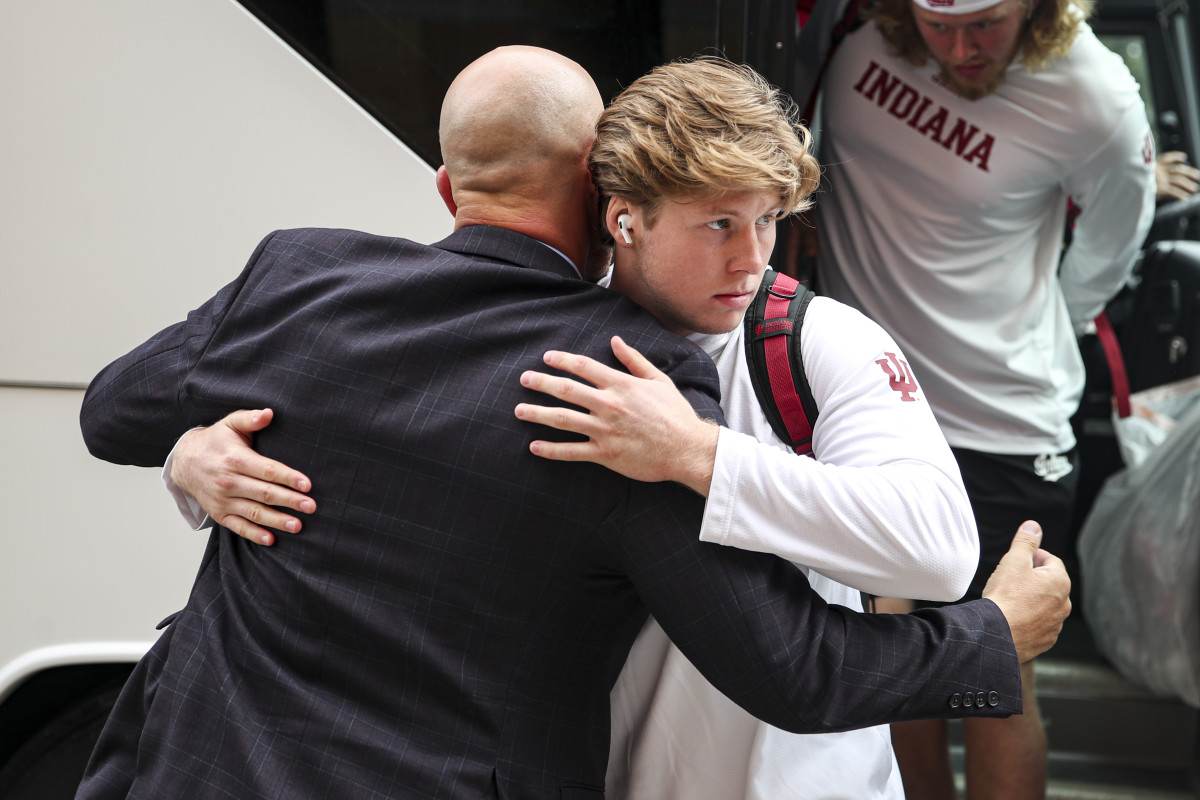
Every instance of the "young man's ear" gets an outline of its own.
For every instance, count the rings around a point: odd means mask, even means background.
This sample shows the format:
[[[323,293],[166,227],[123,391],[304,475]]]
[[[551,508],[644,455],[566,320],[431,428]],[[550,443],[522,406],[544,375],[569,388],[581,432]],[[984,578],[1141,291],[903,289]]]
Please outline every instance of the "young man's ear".
[[[640,211],[630,202],[617,198],[610,198],[605,218],[606,226],[616,246],[621,247],[630,247],[634,245],[636,230],[639,226],[637,220],[641,218]]]
[[[453,194],[449,176],[445,166],[443,165],[438,168],[435,179],[437,190],[444,203],[452,215],[457,215],[457,206],[453,199]]]

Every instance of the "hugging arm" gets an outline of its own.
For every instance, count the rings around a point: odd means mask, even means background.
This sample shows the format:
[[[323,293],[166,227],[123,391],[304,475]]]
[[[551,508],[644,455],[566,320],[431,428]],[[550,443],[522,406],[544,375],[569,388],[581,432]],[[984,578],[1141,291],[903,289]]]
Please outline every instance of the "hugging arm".
[[[201,508],[221,524],[254,541],[274,540],[267,527],[299,530],[299,519],[271,507],[275,505],[311,513],[316,503],[300,494],[310,485],[305,476],[255,453],[250,446],[253,434],[270,424],[273,416],[270,410],[236,412],[205,429],[195,427],[212,423],[215,417],[202,418],[191,400],[195,390],[190,381],[192,371],[224,320],[227,311],[258,271],[270,269],[270,260],[263,257],[274,234],[263,239],[240,275],[181,322],[169,327],[103,369],[89,385],[79,414],[85,444],[94,456],[116,463],[143,466],[161,466],[171,460],[163,479],[178,501],[183,491],[197,500]],[[199,519],[188,519],[196,527]]]
[[[84,440],[92,455],[114,463],[141,466],[162,466],[178,438],[193,426],[211,423],[213,418],[201,419],[189,399],[189,376],[224,319],[229,308],[244,288],[272,236],[268,236],[258,247],[241,274],[203,305],[189,313],[186,320],[164,329],[141,345],[105,367],[90,383],[81,407],[80,422]]]
[[[522,376],[523,384],[590,411],[523,404],[515,410],[520,418],[588,436],[589,442],[562,444],[533,442],[534,452],[549,459],[594,461],[638,480],[676,480],[707,496],[701,540],[777,555],[813,569],[847,586],[880,596],[910,596],[939,601],[956,600],[965,591],[979,558],[974,518],[955,461],[916,382],[892,379],[908,368],[902,352],[881,328],[854,310],[819,297],[810,305],[802,339],[805,369],[821,412],[814,429],[814,459],[797,457],[772,435],[756,406],[746,411],[726,410],[735,430],[704,423],[690,410],[668,381],[622,342],[614,342],[614,350],[631,375],[572,354],[548,353],[546,362],[588,381],[529,372]],[[742,430],[755,431],[775,443],[760,441]],[[737,375],[727,393],[737,392]]]
[[[587,357],[554,351],[545,354],[545,364],[586,380],[591,386],[571,378],[526,371],[520,380],[524,386],[587,409],[588,413],[560,407],[519,404],[514,411],[519,419],[588,436],[587,442],[551,442],[538,439],[531,443],[532,453],[553,460],[594,462],[638,481],[676,481],[707,497],[716,455],[718,425],[699,417],[668,377],[619,337],[612,338],[613,353],[631,372],[623,373]]]
[[[1060,562],[1037,550],[1040,531],[1035,527],[1019,532],[987,599],[905,615],[872,615],[825,603],[791,564],[762,554],[703,544],[681,527],[661,521],[639,526],[636,512],[623,517],[632,530],[624,538],[627,570],[635,589],[668,636],[711,683],[752,714],[777,727],[796,732],[826,732],[912,719],[1007,715],[1021,712],[1018,659],[1032,657],[1053,641],[1069,608],[1069,582]]]
[[[684,525],[674,525],[640,509],[653,508],[659,494],[646,483],[632,483],[631,490],[633,514],[614,515],[614,525],[625,531],[617,540],[623,569],[639,595],[676,643],[721,690],[755,714],[791,731],[831,731],[906,719],[984,714],[998,716],[1020,712],[1020,679],[1016,664],[1051,645],[1069,608],[1069,582],[1060,562],[1037,549],[1038,532],[1022,532],[981,600],[947,609],[923,611],[910,615],[866,615],[823,603],[791,564],[765,555],[701,543],[694,534],[695,515]],[[256,461],[238,428],[263,424],[263,415],[242,411],[206,434],[219,437],[218,451],[231,450],[248,471]],[[955,694],[996,692],[996,704],[971,710],[954,705]],[[184,461],[196,455],[186,444],[179,453]],[[276,471],[273,478],[295,477],[297,473]],[[214,452],[205,447],[195,449],[209,459]],[[193,444],[205,431],[187,434]]]
[[[301,519],[280,509],[310,514],[316,511],[315,501],[306,494],[312,487],[307,476],[279,462],[260,455],[253,448],[253,434],[268,426],[274,417],[271,409],[235,411],[210,427],[193,429],[182,437],[170,455],[164,477],[168,490],[180,502],[182,494],[190,497],[218,524],[253,542],[269,546],[276,541],[271,529],[295,534],[302,529]],[[189,519],[195,528],[199,520]]]
[[[956,462],[903,352],[882,328],[850,307],[819,297],[810,304],[802,336],[803,365],[820,412],[813,430],[814,458],[799,458],[780,445],[771,447],[740,432],[722,430],[713,482],[701,533],[701,540],[776,554],[809,567],[842,584],[874,595],[911,597],[939,601],[957,600],[965,591],[978,562],[978,539],[973,515]]]

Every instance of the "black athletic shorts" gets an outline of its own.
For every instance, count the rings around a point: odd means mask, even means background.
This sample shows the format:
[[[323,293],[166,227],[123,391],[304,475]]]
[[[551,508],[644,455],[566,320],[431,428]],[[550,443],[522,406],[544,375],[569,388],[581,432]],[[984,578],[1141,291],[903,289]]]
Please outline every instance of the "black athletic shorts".
[[[975,576],[962,602],[979,598],[988,578],[1009,548],[1019,525],[1027,519],[1039,522],[1043,530],[1043,548],[1061,557],[1067,543],[1079,470],[1077,450],[1059,454],[1046,454],[1034,456],[992,454],[957,448],[951,448],[958,462],[979,531],[981,556]]]

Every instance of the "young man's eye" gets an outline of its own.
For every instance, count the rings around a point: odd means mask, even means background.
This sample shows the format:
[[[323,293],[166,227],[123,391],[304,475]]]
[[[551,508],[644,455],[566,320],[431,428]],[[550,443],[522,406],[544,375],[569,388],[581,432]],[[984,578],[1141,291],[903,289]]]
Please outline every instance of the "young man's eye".
[[[720,219],[712,221],[706,223],[706,227],[707,227],[713,230],[723,230],[729,227],[729,219]]]

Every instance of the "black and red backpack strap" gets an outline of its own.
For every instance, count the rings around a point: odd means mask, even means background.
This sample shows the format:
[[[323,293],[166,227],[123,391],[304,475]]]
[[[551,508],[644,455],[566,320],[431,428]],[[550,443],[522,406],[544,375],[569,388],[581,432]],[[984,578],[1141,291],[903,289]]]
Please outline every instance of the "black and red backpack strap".
[[[768,269],[758,292],[745,317],[745,340],[752,383],[757,398],[774,432],[796,452],[802,455],[812,455],[812,430],[818,415],[818,410],[805,374],[801,350],[801,331],[806,310],[814,295],[807,287],[787,275]]]

